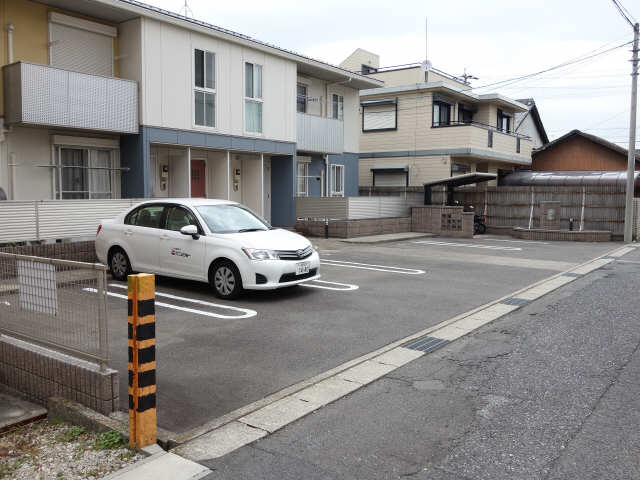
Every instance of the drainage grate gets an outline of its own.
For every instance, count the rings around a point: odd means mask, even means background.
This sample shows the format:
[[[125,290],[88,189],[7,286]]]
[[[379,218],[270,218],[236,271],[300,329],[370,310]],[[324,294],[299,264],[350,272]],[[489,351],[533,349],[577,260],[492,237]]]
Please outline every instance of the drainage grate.
[[[530,302],[530,300],[514,297],[507,299],[500,302],[501,304],[519,306],[523,305]]]
[[[563,276],[575,278],[579,278],[585,276],[582,274],[571,272],[567,272],[569,273],[564,273]]]
[[[421,351],[427,353],[432,352],[445,345],[450,341],[442,339],[428,336],[424,336],[410,342],[402,346],[405,348]]]

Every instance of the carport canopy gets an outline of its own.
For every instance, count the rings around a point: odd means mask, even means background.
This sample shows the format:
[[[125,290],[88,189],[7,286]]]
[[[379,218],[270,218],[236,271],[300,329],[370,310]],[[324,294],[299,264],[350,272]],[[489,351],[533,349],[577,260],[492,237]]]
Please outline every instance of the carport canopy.
[[[453,205],[453,195],[455,188],[460,186],[490,181],[497,179],[497,174],[489,173],[475,172],[442,179],[424,183],[424,205],[432,205],[431,194],[431,189],[435,186],[445,186],[447,191],[447,205]]]
[[[471,184],[484,182],[494,180],[497,178],[497,174],[489,173],[473,172],[475,173],[470,173],[442,179],[424,183],[425,188],[443,185],[452,187],[456,187]]]

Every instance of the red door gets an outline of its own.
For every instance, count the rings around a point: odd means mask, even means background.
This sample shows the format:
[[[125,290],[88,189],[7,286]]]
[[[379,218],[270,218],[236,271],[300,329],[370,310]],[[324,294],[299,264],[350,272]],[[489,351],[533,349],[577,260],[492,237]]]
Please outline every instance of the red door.
[[[205,162],[204,160],[191,160],[191,197],[206,197],[206,185]]]

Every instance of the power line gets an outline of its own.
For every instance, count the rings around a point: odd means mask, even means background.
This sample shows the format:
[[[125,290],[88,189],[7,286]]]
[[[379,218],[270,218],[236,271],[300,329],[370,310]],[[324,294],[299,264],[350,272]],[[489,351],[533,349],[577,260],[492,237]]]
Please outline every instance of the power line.
[[[612,0],[612,1],[614,5],[621,15],[632,27],[633,28],[634,27],[635,19],[633,21],[628,17],[630,16],[633,18],[628,12],[621,4],[618,0]]]
[[[574,64],[583,62],[593,58],[610,52],[623,47],[632,43],[631,41],[624,43],[600,52],[586,56],[579,57],[548,68],[540,71],[501,81],[492,83],[477,87],[472,87],[475,89],[485,88],[490,86],[494,86],[504,84],[508,85],[520,81],[540,75],[544,73],[548,72]],[[472,88],[466,89],[471,90]]]

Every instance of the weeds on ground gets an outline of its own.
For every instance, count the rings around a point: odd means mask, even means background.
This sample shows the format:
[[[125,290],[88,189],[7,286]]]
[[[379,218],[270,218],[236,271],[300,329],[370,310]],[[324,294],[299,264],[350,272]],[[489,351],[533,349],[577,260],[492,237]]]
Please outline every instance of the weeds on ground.
[[[123,447],[125,445],[126,441],[124,437],[120,432],[113,430],[100,434],[95,444],[94,449],[99,450],[115,449]]]
[[[78,440],[81,435],[85,434],[86,431],[84,427],[80,426],[72,426],[66,430],[55,435],[55,440],[59,442],[66,443],[72,442]]]

